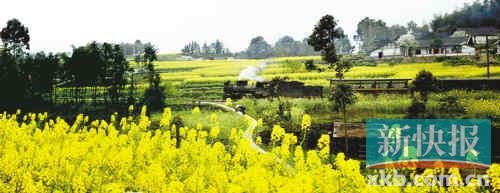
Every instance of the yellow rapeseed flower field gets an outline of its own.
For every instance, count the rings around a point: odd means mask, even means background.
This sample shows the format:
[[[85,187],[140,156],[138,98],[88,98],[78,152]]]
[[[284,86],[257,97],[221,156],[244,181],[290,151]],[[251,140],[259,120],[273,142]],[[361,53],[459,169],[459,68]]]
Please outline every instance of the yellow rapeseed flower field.
[[[156,68],[161,72],[162,80],[167,81],[173,81],[185,83],[205,84],[216,83],[221,84],[225,81],[229,80],[233,81],[237,79],[240,72],[248,66],[261,64],[264,60],[230,59],[226,60],[203,60],[181,61],[162,61],[157,63]],[[345,78],[414,78],[419,71],[424,70],[431,71],[436,77],[447,78],[465,78],[486,77],[486,68],[473,65],[465,65],[453,66],[440,62],[434,62],[432,63],[416,63],[391,65],[387,64],[379,64],[375,66],[355,66],[350,71],[345,74]],[[268,81],[274,77],[288,77],[292,80],[305,81],[307,84],[328,86],[327,78],[331,78],[335,76],[333,70],[326,68],[324,72],[312,71],[307,71],[302,63],[306,60],[313,59],[320,62],[320,56],[306,56],[304,57],[283,57],[266,60],[270,64],[263,70],[262,74]],[[500,75],[500,68],[492,67],[490,73],[494,76]],[[297,63],[298,65],[291,69],[285,63]]]
[[[270,152],[260,153],[251,147],[250,142],[240,130],[232,129],[230,140],[227,144],[217,140],[217,136],[221,127],[209,132],[192,128],[184,128],[177,129],[171,123],[174,112],[166,108],[158,128],[152,128],[150,119],[146,114],[146,108],[142,108],[140,115],[120,117],[116,114],[111,115],[110,120],[91,120],[86,116],[80,114],[72,124],[60,118],[49,119],[47,113],[40,114],[30,113],[23,115],[19,112],[12,114],[0,113],[0,192],[194,192],[250,192],[254,193],[277,192],[441,192],[449,191],[458,192],[474,192],[481,189],[475,186],[457,187],[398,187],[368,186],[366,175],[362,175],[359,161],[344,158],[344,154],[328,155],[328,138],[323,137],[318,141],[320,149],[304,152],[297,144],[297,138],[291,134],[285,133],[280,126],[275,126],[274,139],[277,145]],[[499,174],[498,165],[494,165],[489,172],[495,189],[498,190]],[[199,114],[199,108],[192,111]]]

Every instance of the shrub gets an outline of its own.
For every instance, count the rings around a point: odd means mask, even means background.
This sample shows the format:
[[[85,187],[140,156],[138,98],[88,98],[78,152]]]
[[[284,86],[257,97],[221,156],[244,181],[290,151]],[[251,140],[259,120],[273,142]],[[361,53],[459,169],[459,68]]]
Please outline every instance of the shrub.
[[[453,118],[457,116],[461,115],[465,113],[465,109],[463,105],[461,105],[458,101],[458,97],[454,96],[447,96],[447,97],[440,99],[438,105],[438,110],[440,115],[444,117],[448,117]]]
[[[160,86],[160,78],[158,73],[157,72],[154,76],[153,83],[145,92],[142,101],[147,106],[153,111],[161,110],[165,105],[166,96],[165,93],[165,88],[162,86]]]
[[[304,61],[305,69],[308,71],[316,70],[317,68],[314,63],[314,60],[310,59],[308,60],[306,60]]]
[[[469,65],[474,64],[474,60],[473,62],[472,60],[465,57],[451,57],[445,61],[446,63],[446,64],[454,66],[461,65]]]
[[[425,118],[426,116],[426,107],[425,103],[418,100],[414,98],[414,100],[412,100],[412,102],[409,108],[407,113],[406,118]]]
[[[437,91],[437,81],[435,77],[433,76],[431,72],[425,70],[421,70],[417,75],[415,79],[412,83],[412,89],[411,87],[412,92],[419,92],[419,93],[422,98],[425,103],[426,103],[428,94],[432,92]]]

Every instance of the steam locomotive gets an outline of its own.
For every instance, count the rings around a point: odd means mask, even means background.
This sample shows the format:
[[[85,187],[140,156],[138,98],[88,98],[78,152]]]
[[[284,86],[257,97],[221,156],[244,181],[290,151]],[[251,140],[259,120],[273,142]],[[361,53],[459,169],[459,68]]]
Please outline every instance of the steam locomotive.
[[[268,81],[264,81],[256,82],[255,85],[249,85],[249,82],[246,80],[238,80],[235,85],[230,83],[232,82],[227,80],[224,84],[224,90],[223,99],[227,98],[236,99],[240,99],[244,97],[258,98],[277,97],[306,98],[319,97],[323,97],[323,86],[305,86],[303,82],[295,81],[276,80]]]

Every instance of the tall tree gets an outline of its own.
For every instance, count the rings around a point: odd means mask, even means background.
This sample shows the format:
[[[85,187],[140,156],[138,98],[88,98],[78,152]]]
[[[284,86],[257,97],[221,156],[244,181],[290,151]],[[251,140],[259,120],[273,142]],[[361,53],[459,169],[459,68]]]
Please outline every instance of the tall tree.
[[[339,84],[334,87],[334,89],[331,94],[330,97],[330,101],[333,101],[332,106],[333,110],[338,112],[342,112],[343,118],[343,123],[345,124],[341,124],[344,128],[345,151],[345,153],[349,153],[348,143],[348,132],[345,123],[347,123],[347,107],[355,102],[356,99],[353,90],[351,86],[346,84]]]
[[[336,63],[338,59],[336,52],[335,45],[335,39],[346,37],[345,36],[341,28],[339,28],[336,21],[334,17],[330,15],[324,15],[320,20],[314,28],[313,33],[309,36],[308,43],[313,47],[315,51],[320,51],[323,59],[325,61],[329,64],[332,65]]]
[[[149,87],[144,93],[143,102],[145,104],[152,110],[158,110],[162,109],[165,105],[165,101],[166,97],[164,93],[165,88],[160,85],[161,79],[159,74],[155,70],[153,62],[157,60],[156,50],[153,46],[147,45],[144,49],[144,60],[147,66],[148,71]]]
[[[12,19],[7,22],[7,26],[1,30],[0,35],[0,37],[3,43],[4,48],[8,50],[9,52],[15,56],[22,54],[24,49],[28,49],[30,48],[29,44],[30,38],[28,28],[23,25],[19,20],[15,19]]]
[[[223,43],[219,40],[216,40],[214,44],[215,55],[218,56],[222,56],[224,51],[224,47]]]
[[[202,47],[202,54],[204,57],[208,57],[210,54],[210,48],[207,44],[206,42],[205,42]]]
[[[125,75],[129,67],[128,63],[119,45],[114,45],[112,52],[112,60],[110,67],[109,72],[111,79],[111,86],[109,91],[110,95],[111,101],[113,104],[117,104],[119,102],[120,92],[122,90],[123,90],[127,82]]]
[[[394,40],[396,37],[392,36],[385,22],[381,20],[377,20],[366,17],[357,24],[357,32],[358,36],[362,42],[361,49],[364,52],[370,52]]]
[[[154,76],[156,72],[154,66],[153,62],[157,60],[157,53],[156,49],[152,46],[146,46],[144,49],[143,59],[143,63],[148,71],[148,79],[150,87],[153,85]]]
[[[250,44],[247,49],[246,52],[248,57],[251,58],[266,58],[271,56],[272,54],[272,49],[270,45],[270,44],[267,43],[262,36],[257,36],[251,40]]]
[[[274,52],[273,55],[276,56],[294,56],[299,55],[300,49],[300,42],[296,41],[290,36],[283,36],[276,42],[273,51]]]
[[[24,55],[24,49],[29,49],[29,44],[30,38],[28,28],[23,25],[18,19],[12,19],[7,22],[7,26],[0,31],[0,35],[3,45],[3,49],[0,49],[0,82],[2,82],[0,89],[7,92],[0,94],[0,106],[7,108],[18,108],[24,104],[20,104],[26,101],[22,99],[27,97],[26,93],[27,87],[21,67],[21,65],[23,58],[20,56]]]

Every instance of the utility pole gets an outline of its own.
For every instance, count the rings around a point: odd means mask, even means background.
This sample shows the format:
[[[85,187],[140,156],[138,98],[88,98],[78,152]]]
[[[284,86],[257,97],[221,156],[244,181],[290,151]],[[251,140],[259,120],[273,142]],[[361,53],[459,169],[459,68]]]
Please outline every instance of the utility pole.
[[[486,55],[487,59],[486,57],[487,63],[487,77],[489,80],[490,76],[490,64],[489,53],[489,49],[490,51],[489,46],[488,35],[486,35]]]

